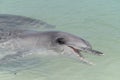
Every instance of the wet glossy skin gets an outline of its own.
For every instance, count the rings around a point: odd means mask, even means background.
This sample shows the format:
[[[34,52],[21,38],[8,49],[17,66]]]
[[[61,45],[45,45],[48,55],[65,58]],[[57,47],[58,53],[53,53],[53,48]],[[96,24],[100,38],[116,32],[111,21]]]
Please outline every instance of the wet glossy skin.
[[[67,53],[67,54],[71,53],[79,57],[79,59],[83,62],[88,64],[92,64],[92,63],[88,61],[82,56],[81,52],[85,52],[99,55],[103,55],[103,53],[92,49],[92,47],[89,42],[77,36],[73,35],[72,34],[60,31],[45,31],[41,32],[34,30],[36,31],[30,30],[27,29],[31,28],[33,29],[39,27],[47,28],[51,28],[56,27],[40,20],[27,17],[14,15],[4,14],[0,14],[0,48],[5,48],[7,49],[16,51],[16,54],[11,54],[7,55],[0,60],[0,64],[1,63],[5,61],[13,58],[22,57],[27,54],[29,54],[29,52],[28,51],[32,49],[42,49],[51,50],[58,53],[58,54],[62,53],[61,54]]]
[[[12,34],[8,36],[11,37],[8,41],[2,42],[7,44],[4,46],[8,47],[9,46],[9,49],[18,50],[20,51],[14,55],[17,56],[19,54],[20,57],[20,54],[24,53],[24,49],[26,51],[28,51],[34,48],[41,49],[43,48],[47,50],[52,50],[58,53],[63,53],[72,51],[72,53],[80,57],[80,60],[84,62],[84,63],[91,64],[92,64],[92,63],[88,61],[84,58],[80,52],[84,52],[91,53],[99,55],[103,55],[104,54],[100,52],[92,49],[91,45],[85,40],[77,36],[73,35],[69,33],[58,31],[47,31],[41,32],[35,31],[31,32],[33,31],[22,31],[24,32],[16,33],[15,36],[11,33]],[[8,57],[12,55],[7,55],[7,58],[10,58]],[[12,45],[12,47],[11,47],[8,45]],[[5,61],[6,56],[5,58],[3,58]],[[14,56],[13,54],[12,56]],[[68,51],[69,50],[71,51]]]

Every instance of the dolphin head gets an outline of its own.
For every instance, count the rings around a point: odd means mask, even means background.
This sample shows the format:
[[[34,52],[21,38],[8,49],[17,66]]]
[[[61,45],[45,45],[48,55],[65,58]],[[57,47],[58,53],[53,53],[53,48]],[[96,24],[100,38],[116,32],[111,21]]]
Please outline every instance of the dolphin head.
[[[91,44],[87,41],[79,37],[69,33],[57,31],[55,32],[51,32],[55,35],[53,36],[52,37],[52,46],[55,48],[61,49],[63,47],[64,50],[67,50],[64,48],[69,48],[75,52],[75,53],[79,54],[79,52],[83,52],[92,53],[99,55],[103,55],[103,53],[92,49],[92,48]]]
[[[69,33],[65,32],[55,31],[57,32],[50,32],[49,35],[53,34],[52,35],[51,39],[52,37],[52,40],[51,45],[53,50],[56,51],[58,51],[62,53],[63,52],[68,52],[69,55],[69,52],[76,54],[78,56],[83,60],[84,60],[85,63],[87,63],[89,62],[85,60],[81,53],[82,52],[90,53],[98,55],[103,55],[103,53],[99,51],[95,50],[92,49],[92,47],[89,42],[79,37]]]

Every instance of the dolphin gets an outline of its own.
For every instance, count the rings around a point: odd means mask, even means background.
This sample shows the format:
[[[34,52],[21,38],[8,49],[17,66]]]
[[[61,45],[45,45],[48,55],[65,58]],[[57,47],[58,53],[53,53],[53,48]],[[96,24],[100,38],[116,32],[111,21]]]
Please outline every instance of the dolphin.
[[[63,54],[69,52],[75,55],[79,56],[79,58],[83,63],[92,64],[94,63],[90,62],[84,58],[82,54],[80,53],[83,52],[90,53],[98,55],[103,55],[103,53],[99,51],[95,50],[92,49],[92,47],[89,42],[79,37],[69,33],[60,31],[32,31],[26,30],[22,31],[18,30],[19,31],[15,30],[17,31],[10,32],[9,35],[6,35],[6,31],[5,34],[3,32],[1,37],[0,35],[0,39],[2,40],[1,44],[0,42],[1,47],[6,48],[17,51],[15,54],[13,54],[7,55],[0,60],[0,62],[14,58],[17,58],[19,56],[21,57],[27,54],[25,52],[30,50],[33,49],[42,49],[51,50],[58,53],[59,54]],[[2,39],[3,37],[3,40]]]
[[[0,14],[0,29],[3,28],[1,29],[6,28],[10,29],[13,28],[11,29],[15,28],[24,29],[29,29],[27,28],[34,30],[32,29],[37,29],[41,28],[46,29],[50,29],[55,28],[55,25],[52,25],[45,22],[41,20],[32,18],[30,17],[16,15],[8,14]]]
[[[79,59],[83,62],[87,64],[93,64],[93,63],[85,59],[81,53],[83,52],[90,53],[98,55],[103,55],[103,53],[99,51],[92,49],[92,47],[89,42],[85,40],[80,37],[66,32],[58,31],[38,31],[33,29],[36,28],[40,28],[38,27],[49,28],[53,28],[56,26],[47,23],[43,21],[36,19],[31,18],[23,16],[14,15],[6,14],[0,14],[0,48],[2,48],[12,50],[16,52],[13,54],[9,54],[0,59],[0,63],[3,63],[10,60],[11,59],[15,59],[19,57],[25,57],[23,56],[28,55],[30,50],[35,49],[42,49],[51,50],[59,54],[73,54],[79,57]],[[32,28],[33,30],[29,29]]]

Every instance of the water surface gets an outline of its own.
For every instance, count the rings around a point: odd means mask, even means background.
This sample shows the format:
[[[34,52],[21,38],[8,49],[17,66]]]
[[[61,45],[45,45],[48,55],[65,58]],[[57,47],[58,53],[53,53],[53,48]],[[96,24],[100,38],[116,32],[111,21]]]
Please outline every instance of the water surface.
[[[16,63],[12,63],[2,66],[1,65],[0,80],[54,80],[114,80],[119,80],[120,71],[120,48],[119,50],[120,44],[120,22],[119,24],[120,18],[120,1],[118,0],[65,0],[11,0],[0,0],[0,14],[10,14],[21,15],[31,17],[33,18],[40,19],[49,23],[57,26],[56,30],[59,30],[71,33],[76,35],[82,37],[90,42],[93,46],[93,48],[101,51],[106,55],[101,57],[97,56],[90,55],[85,54],[86,58],[87,58],[97,64],[94,66],[89,66],[78,62],[72,59],[62,57],[46,58],[38,58],[30,60],[30,62],[26,60],[24,60],[18,64]],[[18,72],[15,76],[14,71],[17,71]],[[27,68],[23,68],[26,67],[27,65]]]

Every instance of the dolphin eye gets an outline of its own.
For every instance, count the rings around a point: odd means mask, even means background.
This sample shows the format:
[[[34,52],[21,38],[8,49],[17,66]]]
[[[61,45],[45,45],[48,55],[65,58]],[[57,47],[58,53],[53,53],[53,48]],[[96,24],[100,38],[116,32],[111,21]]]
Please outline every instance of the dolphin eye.
[[[65,44],[65,39],[63,38],[58,38],[57,37],[56,42],[61,45],[64,44]]]

